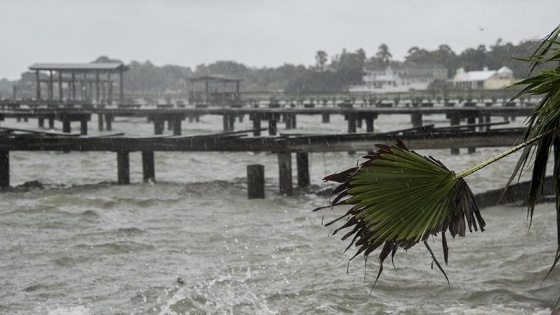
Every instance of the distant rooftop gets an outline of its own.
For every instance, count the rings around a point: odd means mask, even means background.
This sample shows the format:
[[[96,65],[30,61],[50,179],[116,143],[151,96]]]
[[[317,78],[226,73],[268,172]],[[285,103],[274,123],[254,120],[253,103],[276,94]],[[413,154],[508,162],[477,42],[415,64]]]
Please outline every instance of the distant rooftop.
[[[482,81],[486,80],[490,78],[496,74],[513,74],[512,70],[505,66],[504,66],[497,70],[490,70],[486,67],[481,71],[470,71],[468,72],[464,71],[464,68],[459,68],[455,76],[455,81]]]
[[[243,81],[243,79],[225,76],[226,75],[213,74],[215,75],[207,75],[196,77],[195,77],[188,79],[188,81],[193,82],[207,81],[224,82],[238,82]]]
[[[77,71],[88,71],[103,70],[107,71],[120,70],[124,71],[129,69],[122,63],[116,62],[109,62],[105,63],[35,63],[28,68],[31,70],[43,70],[66,71],[72,70]]]

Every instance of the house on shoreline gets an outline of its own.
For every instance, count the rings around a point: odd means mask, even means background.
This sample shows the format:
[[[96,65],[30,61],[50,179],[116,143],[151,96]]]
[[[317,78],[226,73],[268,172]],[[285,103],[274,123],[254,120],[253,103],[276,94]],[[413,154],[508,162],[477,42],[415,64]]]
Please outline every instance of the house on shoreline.
[[[399,92],[407,92],[411,90],[426,90],[430,84],[435,81],[447,81],[448,69],[440,65],[419,64],[411,63],[405,63],[398,65],[390,65],[384,68],[364,68],[363,80],[361,85],[351,87],[348,91],[359,93],[376,93]]]
[[[501,89],[509,86],[516,82],[513,71],[507,67],[504,66],[497,70],[490,70],[485,66],[482,71],[465,71],[463,67],[458,69],[455,76],[451,82],[455,85],[453,86],[468,89],[484,89],[488,90]]]

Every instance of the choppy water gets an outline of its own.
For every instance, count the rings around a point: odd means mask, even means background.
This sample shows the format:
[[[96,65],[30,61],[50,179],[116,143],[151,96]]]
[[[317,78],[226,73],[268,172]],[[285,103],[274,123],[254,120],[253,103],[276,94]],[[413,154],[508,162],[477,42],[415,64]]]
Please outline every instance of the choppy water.
[[[43,187],[18,188],[2,193],[0,200],[0,314],[7,314],[410,314],[549,314],[560,294],[560,271],[556,270],[541,287],[541,282],[552,263],[556,244],[555,217],[552,204],[538,205],[531,229],[527,224],[525,208],[513,206],[488,208],[483,211],[487,232],[470,234],[465,238],[450,240],[450,263],[445,269],[451,281],[450,287],[437,269],[430,269],[431,258],[422,246],[396,256],[394,269],[389,262],[375,289],[369,292],[379,265],[371,258],[366,269],[362,258],[355,259],[346,273],[346,264],[352,253],[342,253],[347,243],[329,235],[333,230],[320,224],[338,215],[343,209],[313,213],[311,209],[327,204],[327,197],[321,193],[321,177],[354,164],[360,155],[350,156],[346,153],[310,155],[312,187],[289,197],[278,195],[276,155],[269,154],[235,153],[156,153],[156,184],[142,183],[140,155],[131,154],[131,186],[116,186],[116,158],[114,153],[37,153],[13,152],[11,156],[12,184],[17,186],[38,179]],[[516,158],[511,157],[467,179],[475,193],[504,185]],[[267,186],[266,200],[247,200],[245,166],[253,163],[264,163]],[[441,160],[452,169],[460,170],[496,153],[501,149],[483,149],[471,155],[451,156],[447,150],[425,151]],[[330,125],[319,125],[320,117],[298,117],[298,132],[338,132],[346,129],[343,118],[334,116]],[[140,119],[118,119],[113,129],[131,134],[151,134],[153,127]],[[201,124],[184,124],[184,135],[220,131],[221,118],[204,116]],[[409,127],[409,117],[392,116],[388,119],[379,119],[376,127],[383,131]],[[436,238],[432,247],[441,258],[440,240]],[[426,118],[443,124],[443,117],[434,116]],[[236,125],[236,129],[250,128],[250,122]],[[16,126],[15,122],[7,121],[2,124]]]

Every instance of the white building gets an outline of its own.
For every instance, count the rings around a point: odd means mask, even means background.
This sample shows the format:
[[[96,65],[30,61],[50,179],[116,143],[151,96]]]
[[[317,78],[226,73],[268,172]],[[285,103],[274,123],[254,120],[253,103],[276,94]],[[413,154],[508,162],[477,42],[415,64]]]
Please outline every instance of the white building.
[[[401,65],[388,66],[380,69],[364,69],[363,81],[361,85],[350,88],[350,92],[362,92],[373,93],[377,92],[381,93],[390,92],[406,92],[410,90],[426,90],[431,82],[438,80],[447,80],[447,68],[437,65],[428,65],[405,64]]]
[[[497,70],[490,70],[486,67],[481,71],[472,71],[466,72],[463,68],[459,68],[452,82],[454,86],[473,89],[499,89],[507,87],[516,82],[513,71],[507,67],[504,66]]]

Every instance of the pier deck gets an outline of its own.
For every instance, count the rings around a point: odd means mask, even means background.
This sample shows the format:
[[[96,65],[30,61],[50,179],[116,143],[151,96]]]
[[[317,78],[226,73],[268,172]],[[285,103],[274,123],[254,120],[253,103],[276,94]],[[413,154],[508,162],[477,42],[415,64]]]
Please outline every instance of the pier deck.
[[[230,152],[270,152],[278,154],[280,193],[289,195],[293,193],[292,172],[292,154],[296,154],[298,181],[298,185],[304,186],[309,184],[308,154],[312,152],[367,152],[373,150],[375,144],[393,144],[397,138],[402,140],[409,148],[417,150],[430,149],[489,147],[511,146],[518,142],[524,130],[520,128],[497,129],[477,132],[466,126],[468,128],[423,128],[379,134],[367,133],[363,134],[325,135],[298,135],[274,137],[253,137],[249,135],[250,131],[246,131],[194,136],[167,136],[129,137],[121,135],[101,136],[97,137],[70,135],[56,135],[40,133],[28,134],[17,134],[15,130],[7,130],[0,138],[0,187],[10,186],[9,151],[62,151],[66,152],[77,151],[101,151],[116,152],[118,171],[118,184],[130,184],[129,159],[129,152],[142,152],[143,180],[155,180],[155,163],[154,152],[161,151],[199,152],[203,151]]]

